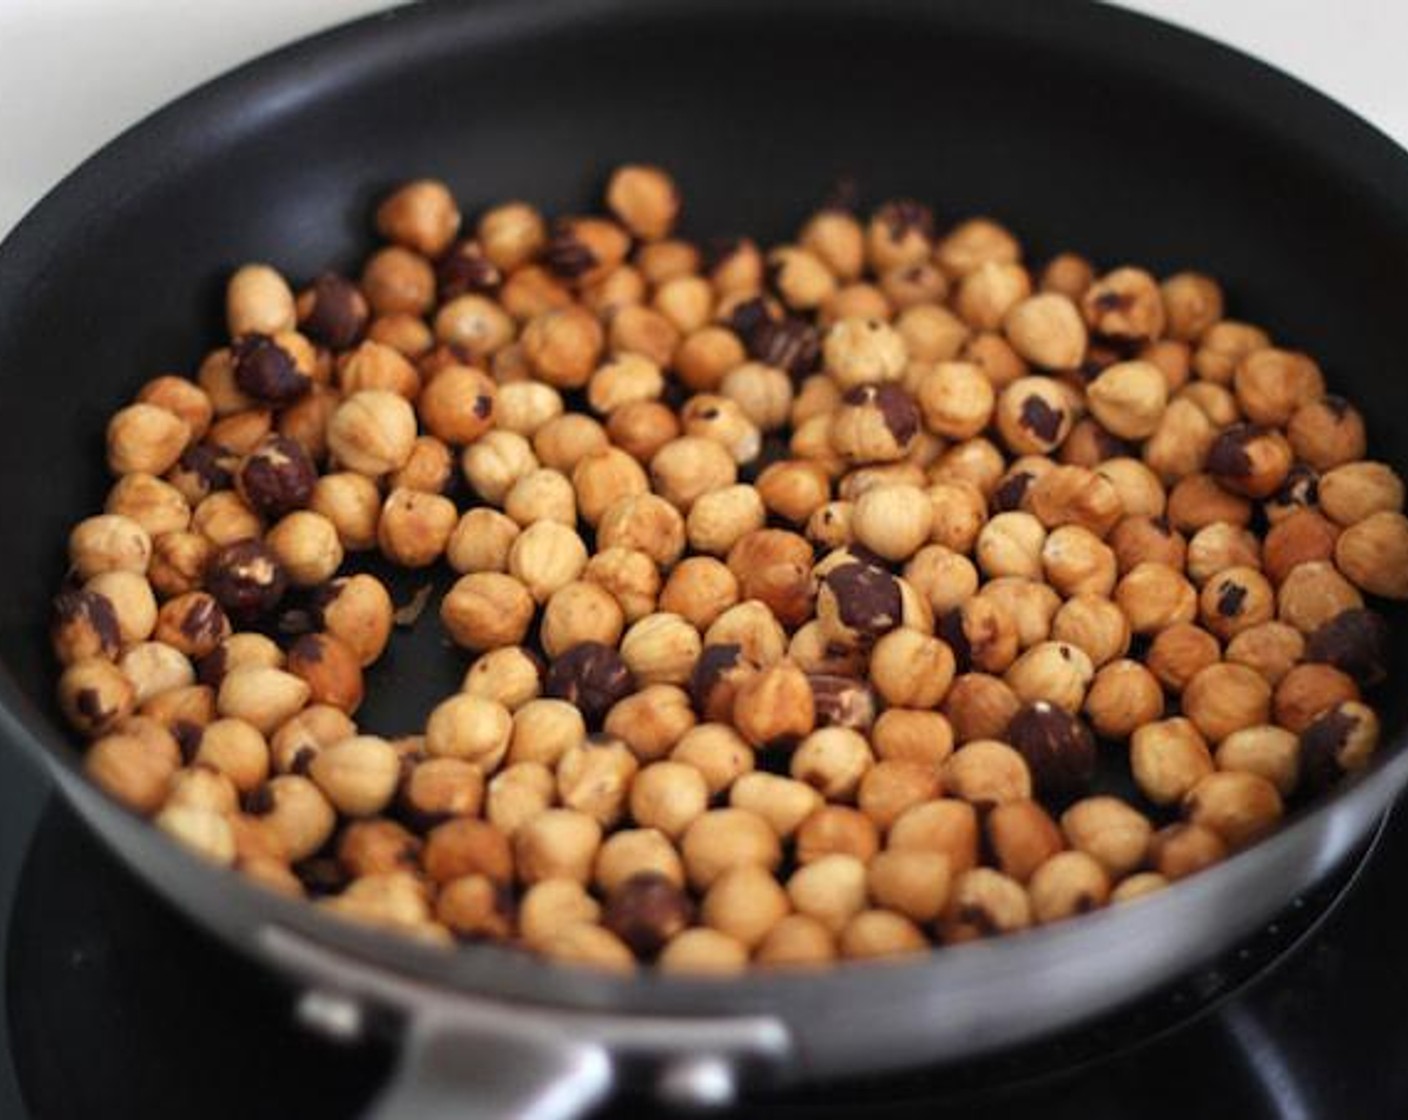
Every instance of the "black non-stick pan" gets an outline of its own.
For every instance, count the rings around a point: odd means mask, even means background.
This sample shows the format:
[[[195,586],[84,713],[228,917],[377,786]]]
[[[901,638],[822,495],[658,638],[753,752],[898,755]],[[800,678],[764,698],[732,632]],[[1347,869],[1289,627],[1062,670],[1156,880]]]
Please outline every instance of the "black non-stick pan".
[[[221,278],[243,260],[267,259],[297,278],[364,252],[369,202],[392,182],[422,173],[447,178],[465,207],[521,196],[557,212],[592,205],[611,166],[636,159],[670,166],[687,193],[687,233],[785,236],[841,175],[854,176],[868,200],[917,195],[950,219],[986,211],[1014,224],[1035,257],[1076,247],[1107,266],[1137,260],[1161,271],[1200,267],[1224,279],[1234,313],[1319,356],[1333,385],[1364,406],[1374,449],[1408,468],[1408,156],[1358,119],[1287,77],[1200,38],[1109,8],[1043,0],[779,2],[562,0],[416,7],[376,17],[284,50],[190,95],[104,149],[47,198],[0,248],[0,735],[41,757],[92,828],[155,887],[228,941],[306,985],[321,1022],[351,1032],[391,1011],[404,1032],[403,1067],[381,1103],[387,1115],[575,1115],[629,1080],[680,1101],[723,1101],[739,1089],[963,1059],[1068,1026],[1136,997],[1213,956],[1289,902],[1364,836],[1408,778],[1408,755],[1387,746],[1375,768],[1269,840],[1164,894],[1054,927],[891,965],[852,966],[809,977],[753,976],[729,982],[593,975],[488,946],[446,952],[351,926],[200,864],[83,783],[50,699],[56,675],[44,629],[68,525],[99,505],[103,419],[156,372],[188,371],[219,335]],[[410,730],[460,676],[431,623],[397,639],[387,665],[372,672],[369,723],[387,731]],[[1387,739],[1402,739],[1405,688],[1386,698]]]

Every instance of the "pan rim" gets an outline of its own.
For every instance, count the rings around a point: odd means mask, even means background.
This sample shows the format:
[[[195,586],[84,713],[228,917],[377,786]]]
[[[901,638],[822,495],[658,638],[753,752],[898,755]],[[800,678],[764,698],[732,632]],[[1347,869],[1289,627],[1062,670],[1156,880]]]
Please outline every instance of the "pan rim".
[[[1101,923],[1134,923],[1127,915],[1168,910],[1200,889],[1216,894],[1215,884],[1267,849],[1339,811],[1372,804],[1374,782],[1408,779],[1401,731],[1369,773],[1298,816],[1275,836],[1128,913],[1114,910],[951,954],[939,951],[883,968],[846,966],[800,977],[750,972],[737,981],[693,980],[647,973],[624,979],[552,966],[513,950],[490,946],[460,947],[450,955],[349,925],[304,903],[290,903],[243,881],[220,884],[233,904],[395,970],[420,957],[414,971],[425,976],[434,952],[436,982],[468,991],[585,1010],[609,1007],[646,1013],[678,1013],[684,1006],[714,1015],[729,1012],[728,999],[746,985],[750,1006],[780,1005],[802,988],[826,1000],[877,999],[952,972],[960,961],[984,959],[1002,968],[1040,955]],[[551,17],[573,22],[647,11],[650,6],[613,0],[554,0],[531,6],[491,0],[473,4],[437,3],[405,5],[358,19],[288,45],[204,83],[130,127],[73,170],[23,217],[0,246],[0,342],[20,285],[42,278],[45,247],[97,219],[115,184],[168,173],[181,135],[256,95],[286,111],[320,95],[325,83],[306,81],[310,70],[393,65],[418,45],[466,35],[512,36]],[[1017,0],[997,4],[966,0],[941,5],[904,0],[865,5],[848,0],[822,0],[811,12],[868,19],[937,21],[1051,47],[1084,39],[1086,49],[1111,50],[1116,45],[1163,58],[1161,69],[1177,80],[1179,72],[1200,67],[1198,84],[1207,95],[1255,117],[1296,121],[1296,141],[1341,165],[1356,165],[1355,180],[1387,215],[1408,230],[1408,156],[1391,138],[1327,96],[1263,62],[1186,29],[1124,9],[1095,4]],[[27,699],[6,667],[0,667],[0,734],[76,782],[85,781],[63,736]],[[665,7],[715,19],[784,13],[786,0],[760,2],[676,0]],[[148,834],[142,844],[174,848],[145,822],[129,818]],[[202,876],[212,869],[180,852]]]

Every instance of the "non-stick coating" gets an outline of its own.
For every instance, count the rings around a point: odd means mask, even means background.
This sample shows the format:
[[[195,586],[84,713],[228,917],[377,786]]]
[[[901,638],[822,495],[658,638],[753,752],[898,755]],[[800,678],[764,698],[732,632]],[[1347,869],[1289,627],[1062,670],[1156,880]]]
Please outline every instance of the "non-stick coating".
[[[1162,272],[1198,266],[1225,280],[1232,312],[1321,357],[1331,383],[1366,408],[1373,447],[1402,468],[1408,429],[1402,310],[1408,306],[1408,158],[1365,124],[1280,75],[1205,41],[1108,8],[1049,2],[740,4],[702,0],[663,4],[567,1],[430,7],[386,15],[291,48],[200,91],[114,143],[46,200],[0,251],[0,501],[6,530],[0,556],[0,732],[44,751],[89,819],[134,865],[230,939],[250,947],[260,926],[273,921],[395,969],[470,989],[548,1004],[644,1011],[774,1010],[795,1026],[816,1062],[837,1067],[923,1057],[930,1036],[960,1054],[944,1016],[970,1025],[968,1049],[999,1043],[1092,1011],[1103,974],[1106,1003],[1215,951],[1288,899],[1359,834],[1405,779],[1404,755],[1274,840],[1158,899],[1047,931],[886,968],[845,969],[827,976],[706,985],[646,977],[627,982],[569,972],[489,947],[444,956],[345,927],[199,866],[71,778],[76,753],[54,723],[45,622],[69,523],[101,504],[103,418],[154,373],[191,370],[219,339],[221,278],[246,259],[270,260],[292,277],[308,277],[331,262],[351,268],[366,249],[369,201],[395,180],[423,174],[447,178],[470,213],[488,201],[522,196],[552,212],[592,206],[608,169],[622,160],[658,161],[674,170],[687,196],[686,233],[785,236],[840,175],[854,175],[869,202],[903,192],[931,202],[945,221],[985,211],[1014,224],[1034,258],[1075,247],[1107,266],[1135,260]],[[369,684],[381,693],[374,722],[413,726],[461,668],[424,627]],[[1402,695],[1391,697],[1386,724],[1396,737],[1402,723]]]

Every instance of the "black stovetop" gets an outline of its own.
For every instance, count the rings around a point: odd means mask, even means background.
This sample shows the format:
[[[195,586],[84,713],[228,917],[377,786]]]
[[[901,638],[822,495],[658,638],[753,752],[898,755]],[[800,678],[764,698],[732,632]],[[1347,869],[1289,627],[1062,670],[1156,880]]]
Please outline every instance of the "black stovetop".
[[[1104,1120],[1108,1118],[1283,1120],[1383,1120],[1408,1116],[1408,899],[1401,881],[1408,866],[1408,813],[1401,812],[1383,828],[1377,845],[1225,960],[1133,1009],[1072,1036],[974,1066],[850,1084],[815,1092],[750,1102],[739,1114],[778,1117],[841,1115]],[[306,1118],[355,1116],[374,1093],[395,1058],[385,1040],[338,1046],[295,1025],[292,990],[216,943],[146,891],[55,800],[33,834],[22,874],[10,900],[7,996],[12,1057],[31,1115],[46,1119],[295,1116]],[[616,1111],[638,1117],[645,1109],[633,1104]]]

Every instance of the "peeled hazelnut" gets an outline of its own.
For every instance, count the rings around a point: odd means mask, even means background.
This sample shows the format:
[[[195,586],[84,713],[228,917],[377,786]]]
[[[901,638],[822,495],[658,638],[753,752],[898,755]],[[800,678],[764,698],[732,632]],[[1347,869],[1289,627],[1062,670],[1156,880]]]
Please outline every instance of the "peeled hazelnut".
[[[1335,563],[1358,587],[1372,594],[1391,599],[1408,599],[1408,520],[1402,513],[1382,511],[1373,514],[1349,527],[1339,536],[1335,550]]]
[[[1202,669],[1189,681],[1182,694],[1182,710],[1208,741],[1216,743],[1239,729],[1268,722],[1271,705],[1271,687],[1260,674],[1245,666],[1231,663],[1218,663]]]
[[[1217,769],[1225,771],[1243,771],[1256,774],[1270,781],[1283,797],[1288,797],[1295,791],[1300,779],[1301,739],[1293,732],[1271,725],[1262,725],[1241,730],[1224,739],[1216,751]]]
[[[1289,670],[1276,686],[1273,703],[1276,723],[1298,733],[1319,715],[1340,703],[1359,700],[1359,690],[1353,679],[1344,673],[1326,664],[1303,663]]]
[[[1107,796],[1096,796],[1078,802],[1062,814],[1060,821],[1062,830],[1073,847],[1094,857],[1111,875],[1119,877],[1129,873],[1144,862],[1153,831],[1149,821],[1137,810],[1116,798]]]
[[[1149,362],[1132,361],[1117,363],[1107,368],[1086,387],[1087,401],[1096,419],[1107,429],[1117,436],[1128,439],[1142,439],[1152,435],[1157,428],[1167,402],[1167,382],[1161,370]]]
[[[1266,347],[1248,352],[1237,364],[1233,382],[1238,403],[1248,418],[1256,424],[1285,426],[1300,407],[1317,399],[1324,394],[1323,375],[1313,360],[1301,353]]]
[[[1029,897],[1021,884],[997,871],[986,867],[970,869],[957,876],[951,887],[947,906],[939,924],[939,933],[945,944],[954,944],[1021,930],[1030,926],[1033,919]]]
[[[1059,828],[1040,803],[1030,800],[1013,800],[994,806],[985,819],[986,836],[997,865],[1004,874],[1025,884],[1036,869],[1065,847],[1065,841]]]
[[[1200,780],[1214,770],[1213,759],[1201,734],[1190,720],[1182,717],[1148,724],[1133,732],[1130,745],[1132,769],[1140,790],[1155,803],[1165,805],[1180,802]]]
[[[1263,835],[1272,828],[1282,815],[1282,802],[1275,786],[1256,774],[1229,771],[1210,774],[1199,781],[1189,793],[1184,802],[1185,814],[1192,823],[1206,827],[1219,836],[1232,848],[1240,848]]]

